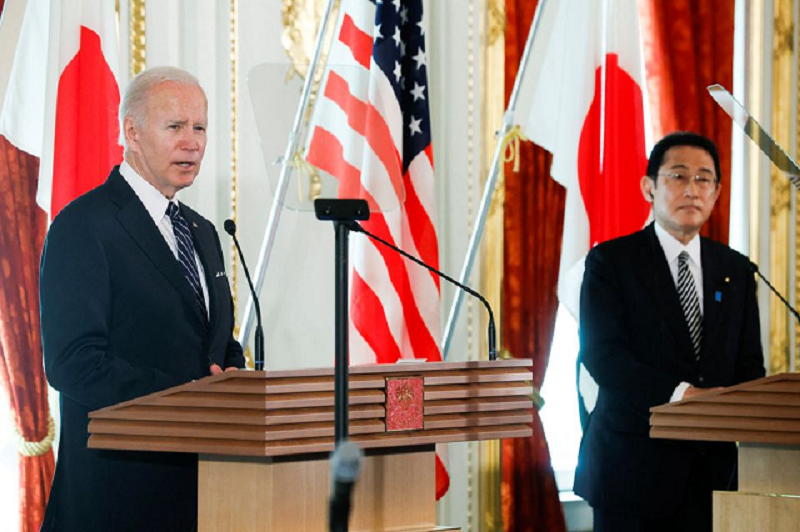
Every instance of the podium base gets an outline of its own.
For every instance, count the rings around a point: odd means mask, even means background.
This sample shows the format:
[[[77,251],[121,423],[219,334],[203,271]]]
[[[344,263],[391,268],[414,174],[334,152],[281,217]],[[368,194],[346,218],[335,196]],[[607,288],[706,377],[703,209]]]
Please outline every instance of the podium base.
[[[722,492],[715,492],[713,506],[714,523],[713,532],[795,532],[800,530],[800,500],[797,496],[762,493]]]
[[[278,530],[290,530],[298,532],[319,532],[327,529],[327,516],[330,485],[328,456],[324,455],[278,460],[274,458],[241,458],[212,455],[200,455],[198,469],[198,532],[260,532]],[[361,475],[355,487],[350,525],[350,532],[422,532],[460,530],[459,528],[437,527],[435,521],[435,458],[431,445],[419,451],[394,454],[367,453]]]

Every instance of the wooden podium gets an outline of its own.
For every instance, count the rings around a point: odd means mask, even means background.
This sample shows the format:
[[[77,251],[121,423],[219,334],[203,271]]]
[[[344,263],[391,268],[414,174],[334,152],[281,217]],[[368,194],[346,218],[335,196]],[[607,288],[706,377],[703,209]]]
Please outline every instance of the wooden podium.
[[[800,528],[800,374],[782,374],[757,380],[651,409],[651,438],[738,442],[739,492],[714,492],[714,532],[797,532]]]
[[[334,445],[334,368],[266,372],[240,371],[210,377],[90,413],[89,448],[98,449],[199,453],[198,532],[225,531],[249,532],[278,531],[318,532],[327,530],[327,507],[329,494],[328,459]],[[435,525],[435,477],[434,444],[531,436],[532,406],[531,360],[508,360],[489,362],[421,363],[351,367],[349,379],[349,437],[365,450],[366,458],[354,492],[351,532],[459,530]]]

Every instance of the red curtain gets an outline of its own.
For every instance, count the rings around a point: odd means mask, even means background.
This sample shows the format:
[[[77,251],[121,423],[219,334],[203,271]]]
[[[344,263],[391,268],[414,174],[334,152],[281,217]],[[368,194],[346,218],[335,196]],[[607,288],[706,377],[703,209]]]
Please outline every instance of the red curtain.
[[[548,361],[558,303],[556,291],[564,216],[565,190],[550,177],[551,156],[541,148],[527,142],[521,143],[519,172],[515,173],[509,163],[505,170],[505,205],[504,228],[503,330],[504,346],[514,357],[533,359],[533,385],[541,388]],[[532,438],[504,440],[502,445],[503,461],[502,503],[505,531],[524,532],[542,531],[551,532],[567,531],[543,429],[538,413],[534,411],[533,434]],[[538,0],[506,0],[505,65],[505,82],[506,102],[510,96]]]
[[[723,188],[715,210],[703,229],[702,234],[724,243],[728,243],[730,210],[731,120],[707,93],[706,86],[716,83],[732,90],[734,18],[735,2],[728,0],[647,0],[642,5],[642,24],[645,47],[646,75],[656,139],[673,130],[690,130],[706,135],[716,143],[720,153]]]
[[[46,215],[35,203],[38,172],[38,159],[18,150],[4,138],[0,136],[0,274],[2,278],[0,285],[0,384],[6,392],[14,417],[16,427],[27,442],[42,441],[48,434],[49,410],[47,400],[47,386],[43,369],[40,331],[38,290],[39,274],[39,259],[46,230]],[[20,530],[27,532],[39,531],[55,467],[53,453],[51,449],[39,456],[25,457],[20,454]]]

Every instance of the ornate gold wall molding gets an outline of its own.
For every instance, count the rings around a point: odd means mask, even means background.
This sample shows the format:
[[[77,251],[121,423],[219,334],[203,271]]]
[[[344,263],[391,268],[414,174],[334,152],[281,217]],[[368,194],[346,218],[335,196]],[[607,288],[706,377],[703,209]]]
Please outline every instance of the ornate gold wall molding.
[[[231,80],[229,101],[230,123],[230,148],[231,152],[230,167],[230,218],[238,224],[238,200],[239,184],[238,173],[239,153],[238,92],[238,0],[231,0],[229,15],[229,41],[230,75]],[[236,308],[238,291],[238,256],[235,244],[231,243],[229,248],[230,256],[230,280],[234,309]]]
[[[481,74],[480,81],[482,133],[480,143],[482,166],[482,184],[488,177],[496,144],[504,140],[495,133],[501,128],[505,109],[505,44],[504,35],[506,19],[504,0],[483,0],[481,26],[482,30],[481,49]],[[504,180],[501,166],[484,233],[482,285],[485,295],[495,312],[498,335],[498,347],[502,347],[502,290],[504,259]],[[478,530],[482,532],[503,531],[501,492],[501,441],[495,440],[480,443],[479,514]]]
[[[794,218],[795,216],[794,267],[793,278],[795,302],[800,301],[800,216],[797,211],[800,200],[800,195],[792,188],[792,192],[795,196]],[[794,363],[789,370],[795,372],[800,371],[800,325],[796,320],[792,319],[793,327],[794,352],[795,354]],[[797,154],[800,154],[800,112],[796,112],[793,123],[796,134],[795,159]],[[800,110],[800,67],[797,70],[797,78],[794,79],[796,109]],[[794,61],[800,64],[800,55],[797,50],[794,50]]]
[[[146,46],[145,33],[146,23],[145,0],[129,0],[129,38],[130,78],[134,77],[146,67]]]
[[[466,167],[467,203],[466,230],[467,236],[471,235],[475,222],[475,204],[474,200],[475,188],[474,180],[475,174],[475,71],[476,64],[475,45],[476,14],[475,5],[479,0],[468,0],[468,26],[467,31],[468,49],[467,86],[467,162]],[[480,474],[480,463],[476,464],[475,458],[480,448],[478,442],[470,442],[467,457],[467,532],[472,532],[476,530],[476,514],[474,502],[476,490],[480,497],[480,476],[475,474],[477,469]],[[476,358],[474,336],[475,326],[475,308],[473,298],[469,298],[466,302],[467,312],[467,359],[472,360]],[[481,340],[478,344],[478,350],[485,343]],[[473,284],[469,279],[467,284]]]
[[[284,29],[281,38],[281,42],[292,65],[287,75],[287,80],[296,74],[303,78],[307,75],[308,68],[313,54],[316,42],[316,35],[327,4],[326,0],[283,0],[282,10],[283,24]],[[338,11],[339,1],[335,0],[325,42],[329,42],[329,38],[335,29],[335,18]]]
[[[774,0],[773,37],[772,42],[773,58],[771,130],[777,142],[785,147],[789,145],[795,120],[791,113],[793,88],[794,34],[794,0]],[[770,172],[770,279],[780,292],[788,294],[790,289],[791,194],[793,189],[783,173],[771,165]],[[788,311],[777,298],[770,298],[769,310],[770,320],[770,374],[789,371],[790,349],[791,342]]]

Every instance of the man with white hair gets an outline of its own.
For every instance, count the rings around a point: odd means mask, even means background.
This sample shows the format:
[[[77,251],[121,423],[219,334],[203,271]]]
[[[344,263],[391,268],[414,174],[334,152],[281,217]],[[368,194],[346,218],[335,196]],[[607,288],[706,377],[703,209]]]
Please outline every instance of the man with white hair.
[[[177,68],[161,67],[144,71],[130,82],[120,107],[120,121],[125,147],[124,163],[114,168],[105,183],[73,201],[58,214],[49,231],[42,254],[40,288],[42,335],[46,374],[51,385],[61,393],[61,437],[56,471],[42,531],[189,531],[195,526],[197,513],[197,460],[195,455],[89,450],[87,446],[88,413],[92,411],[244,365],[242,348],[233,338],[233,306],[218,235],[210,222],[176,200],[176,192],[191,185],[198,174],[206,146],[207,100],[195,77]]]

